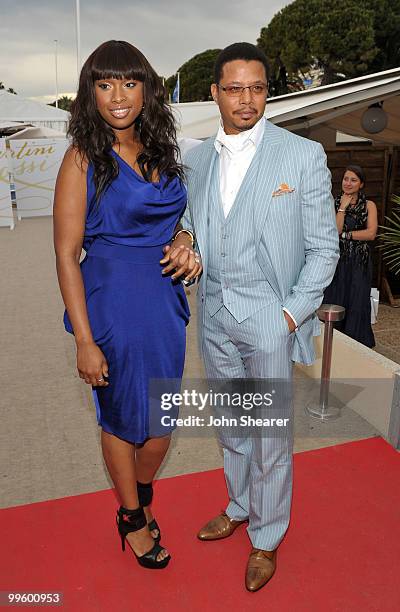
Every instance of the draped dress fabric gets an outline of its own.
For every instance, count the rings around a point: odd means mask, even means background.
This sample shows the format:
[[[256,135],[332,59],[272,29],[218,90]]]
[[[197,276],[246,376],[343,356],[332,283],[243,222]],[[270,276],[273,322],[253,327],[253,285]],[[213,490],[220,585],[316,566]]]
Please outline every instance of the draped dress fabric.
[[[165,379],[180,380],[183,372],[185,349],[185,330],[190,314],[182,283],[161,274],[162,267],[159,262],[163,255],[163,246],[170,242],[177,223],[186,205],[186,191],[177,176],[169,184],[163,175],[158,182],[151,183],[146,181],[113,150],[119,166],[119,174],[96,204],[94,196],[93,166],[89,165],[87,175],[87,213],[83,247],[87,254],[81,264],[89,320],[94,340],[104,354],[109,366],[109,386],[93,388],[98,422],[104,430],[130,442],[139,443],[150,437],[164,435],[170,432],[149,415],[149,382],[153,379]],[[64,321],[67,332],[74,333],[66,311]]]
[[[376,346],[371,324],[371,305],[370,298],[372,279],[372,260],[369,243],[365,241],[348,240],[340,237],[340,258],[331,284],[324,292],[324,302],[343,306],[346,310],[344,319],[335,324],[335,328],[352,338],[370,348]],[[359,199],[355,207],[347,207],[343,229],[344,232],[355,231],[366,229],[368,215],[366,199],[364,193]],[[340,195],[335,201],[336,213],[340,206]]]

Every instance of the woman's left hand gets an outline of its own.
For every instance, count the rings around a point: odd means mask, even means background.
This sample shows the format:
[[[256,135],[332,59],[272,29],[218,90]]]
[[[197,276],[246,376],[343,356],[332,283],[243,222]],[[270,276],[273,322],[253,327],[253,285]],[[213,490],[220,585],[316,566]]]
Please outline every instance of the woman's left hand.
[[[200,276],[202,272],[202,265],[200,255],[192,249],[184,244],[178,245],[173,244],[172,246],[168,245],[164,247],[164,257],[159,263],[168,265],[162,270],[162,274],[166,274],[174,270],[175,270],[171,277],[174,280],[184,275],[184,280],[189,281]]]

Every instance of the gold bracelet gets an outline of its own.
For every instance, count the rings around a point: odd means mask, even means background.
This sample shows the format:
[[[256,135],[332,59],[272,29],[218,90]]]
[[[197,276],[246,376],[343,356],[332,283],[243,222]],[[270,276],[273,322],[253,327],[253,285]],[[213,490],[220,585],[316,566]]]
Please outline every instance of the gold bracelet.
[[[344,209],[340,209],[339,207],[338,212],[342,212],[344,213],[347,211]]]
[[[192,246],[193,247],[195,241],[193,233],[189,230],[185,229],[181,229],[174,235],[173,240],[174,241],[180,233],[185,233],[189,235],[191,240]]]

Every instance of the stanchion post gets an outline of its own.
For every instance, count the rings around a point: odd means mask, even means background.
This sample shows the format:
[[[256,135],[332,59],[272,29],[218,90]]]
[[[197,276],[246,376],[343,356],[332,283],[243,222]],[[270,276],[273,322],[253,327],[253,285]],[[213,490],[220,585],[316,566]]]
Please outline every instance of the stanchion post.
[[[337,407],[329,406],[329,399],[330,377],[332,355],[334,322],[342,320],[345,314],[345,310],[342,306],[327,304],[323,304],[317,312],[318,318],[324,322],[324,336],[321,375],[319,403],[311,403],[306,408],[306,412],[312,417],[321,420],[332,420],[340,417],[340,409]]]

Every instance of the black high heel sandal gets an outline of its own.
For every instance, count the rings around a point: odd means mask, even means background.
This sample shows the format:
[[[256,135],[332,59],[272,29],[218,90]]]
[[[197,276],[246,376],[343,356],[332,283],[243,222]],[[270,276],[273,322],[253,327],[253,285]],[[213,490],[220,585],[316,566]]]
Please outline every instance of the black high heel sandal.
[[[153,497],[153,490],[152,483],[142,483],[137,480],[137,489],[139,505],[142,507],[150,505],[152,501]],[[158,530],[158,536],[154,537],[153,538],[156,543],[159,543],[161,539],[161,532],[157,522],[153,517],[153,520],[148,523],[149,531]]]
[[[116,519],[118,530],[121,540],[122,550],[125,551],[125,543],[126,537],[129,533],[137,531],[141,529],[147,525],[146,518],[142,507],[132,510],[125,508],[121,506],[118,510]],[[143,567],[150,569],[162,569],[166,567],[171,559],[170,555],[159,561],[156,558],[163,549],[156,541],[153,547],[146,553],[144,555],[138,556],[133,549],[132,549],[139,564]]]

